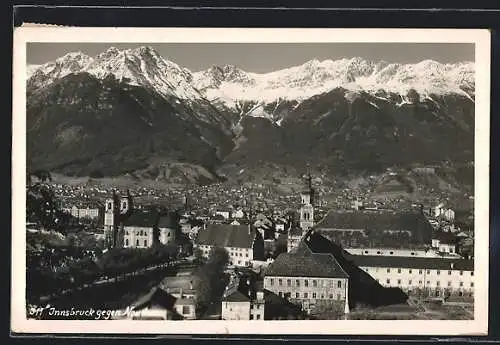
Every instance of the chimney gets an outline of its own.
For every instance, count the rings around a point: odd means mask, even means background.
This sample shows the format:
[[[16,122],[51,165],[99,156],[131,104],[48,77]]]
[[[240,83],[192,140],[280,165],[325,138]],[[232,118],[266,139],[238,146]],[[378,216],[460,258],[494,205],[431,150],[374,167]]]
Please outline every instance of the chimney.
[[[192,279],[189,283],[189,287],[192,291],[193,289],[193,283]]]
[[[179,292],[180,298],[183,298],[183,290],[181,287]]]
[[[263,291],[258,291],[256,295],[257,295],[257,300],[259,301],[263,301],[264,299],[264,295]]]
[[[451,263],[450,265],[452,270],[454,267],[454,263]]]

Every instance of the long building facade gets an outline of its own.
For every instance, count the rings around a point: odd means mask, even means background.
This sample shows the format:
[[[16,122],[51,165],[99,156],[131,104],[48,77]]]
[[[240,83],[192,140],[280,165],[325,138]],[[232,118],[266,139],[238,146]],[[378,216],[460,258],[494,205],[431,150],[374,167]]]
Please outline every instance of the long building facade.
[[[400,288],[408,294],[422,294],[428,297],[438,297],[445,298],[451,296],[473,297],[474,293],[474,260],[458,259],[432,258],[416,257],[396,257],[357,255],[352,255],[348,258],[355,264],[379,282],[383,286]]]

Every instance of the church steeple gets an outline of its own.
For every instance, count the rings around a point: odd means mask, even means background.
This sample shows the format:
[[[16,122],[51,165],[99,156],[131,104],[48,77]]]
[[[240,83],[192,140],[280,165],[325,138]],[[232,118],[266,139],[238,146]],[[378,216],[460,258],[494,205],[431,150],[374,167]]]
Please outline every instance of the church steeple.
[[[309,167],[308,168],[305,179],[305,185],[301,193],[301,203],[302,205],[300,209],[300,226],[304,232],[310,229],[314,224],[314,190],[312,186],[312,179]]]

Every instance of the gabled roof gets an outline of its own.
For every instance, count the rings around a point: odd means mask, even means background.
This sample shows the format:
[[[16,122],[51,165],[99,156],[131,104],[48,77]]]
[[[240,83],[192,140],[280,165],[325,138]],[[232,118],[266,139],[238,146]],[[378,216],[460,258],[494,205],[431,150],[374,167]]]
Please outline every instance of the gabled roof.
[[[198,232],[195,242],[200,245],[207,245],[219,247],[229,247],[248,248],[252,248],[254,240],[258,233],[253,228],[249,233],[249,225],[215,224],[208,224],[206,229]]]
[[[426,242],[430,241],[433,231],[432,227],[425,217],[425,216],[418,212],[402,212],[380,211],[330,211],[314,228],[323,231],[330,229],[357,229],[381,231],[386,230],[401,230],[410,231],[414,237]]]
[[[132,304],[135,310],[139,310],[152,305],[157,305],[162,307],[168,310],[172,310],[176,300],[174,297],[165,291],[159,288],[155,287],[156,288],[151,289],[149,293],[141,297]]]
[[[440,241],[441,244],[456,244],[458,241],[457,237],[452,233],[450,232],[442,231],[438,231],[433,234],[432,238]]]
[[[266,272],[266,276],[279,276],[302,277],[334,278],[341,279],[348,278],[348,275],[331,253],[313,252],[306,242],[303,239],[295,252],[285,253],[280,254],[276,260],[270,264]]]
[[[231,292],[223,297],[222,301],[231,302],[250,302],[250,298],[247,296],[246,296],[239,291],[237,290],[235,290]]]
[[[154,212],[148,212],[134,211],[129,217],[125,217],[123,221],[123,226],[129,226],[146,227],[151,228],[157,225],[158,219],[158,215]]]
[[[166,276],[160,284],[163,289],[171,288],[172,289],[179,289],[181,288],[186,291],[191,289],[191,284],[195,284],[196,280],[199,279],[195,276],[191,275],[187,275],[183,276]]]

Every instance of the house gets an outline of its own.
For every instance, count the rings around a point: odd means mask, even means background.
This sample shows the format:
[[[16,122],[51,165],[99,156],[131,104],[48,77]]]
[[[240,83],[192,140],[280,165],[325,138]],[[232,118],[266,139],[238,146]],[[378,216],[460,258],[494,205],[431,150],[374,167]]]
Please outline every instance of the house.
[[[284,232],[286,227],[287,223],[286,221],[282,219],[277,219],[275,223],[275,231],[278,232]]]
[[[104,209],[103,205],[101,203],[93,201],[83,201],[81,202],[77,202],[71,205],[66,205],[62,207],[62,211],[76,218],[81,219],[97,220],[102,213]]]
[[[229,264],[237,266],[250,266],[253,260],[264,260],[264,241],[261,235],[255,228],[250,225],[211,224],[208,224],[206,229],[199,232],[195,240],[195,246],[200,249],[205,257],[208,257],[212,249],[218,247],[225,248],[229,255]]]
[[[449,221],[453,221],[455,218],[455,212],[451,209],[447,209],[442,213],[442,217],[446,220]]]
[[[222,302],[222,311],[221,316],[222,320],[264,320],[265,312],[265,300],[261,282],[256,279],[257,278],[255,272],[235,271],[223,295]]]
[[[307,233],[305,239],[301,240],[297,248],[290,252],[281,254],[268,266],[264,280],[264,289],[271,291],[277,295],[300,305],[306,310],[310,310],[317,305],[327,305],[336,308],[341,308],[345,313],[349,312],[348,294],[349,284],[349,276],[336,259],[333,254],[313,251],[310,247],[307,241],[308,236]]]
[[[215,215],[219,215],[223,217],[225,221],[231,218],[231,210],[227,209],[218,209],[217,211],[216,209]]]
[[[242,208],[238,208],[233,212],[232,217],[235,219],[242,219],[246,217],[246,215]]]
[[[256,299],[244,294],[237,289],[232,289],[225,292],[222,299],[222,320],[264,320],[265,307],[264,292],[262,291],[256,292]]]
[[[199,278],[191,274],[187,275],[175,276],[169,276],[165,277],[159,285],[159,287],[170,294],[176,298],[181,299],[187,299],[196,300],[196,296],[197,292],[195,289],[195,285]]]
[[[192,226],[191,222],[190,221],[188,218],[182,218],[179,223],[181,230],[182,233],[189,234],[191,230]]]
[[[301,228],[294,224],[290,223],[290,226],[288,230],[287,243],[287,251],[290,252],[296,249],[304,235],[304,231]]]
[[[181,320],[184,318],[175,310],[176,298],[166,292],[158,287],[154,287],[150,292],[145,295],[140,297],[137,301],[133,302],[129,308],[120,314],[121,318],[126,318],[134,320]]]
[[[186,320],[195,320],[196,318],[196,304],[195,300],[191,299],[181,298],[182,299],[177,299],[175,303],[174,308],[177,313],[177,314],[182,315],[183,319]]]
[[[433,235],[431,243],[432,247],[437,249],[440,252],[445,253],[456,254],[457,252],[458,239],[454,234],[450,232],[440,231],[436,231]]]

